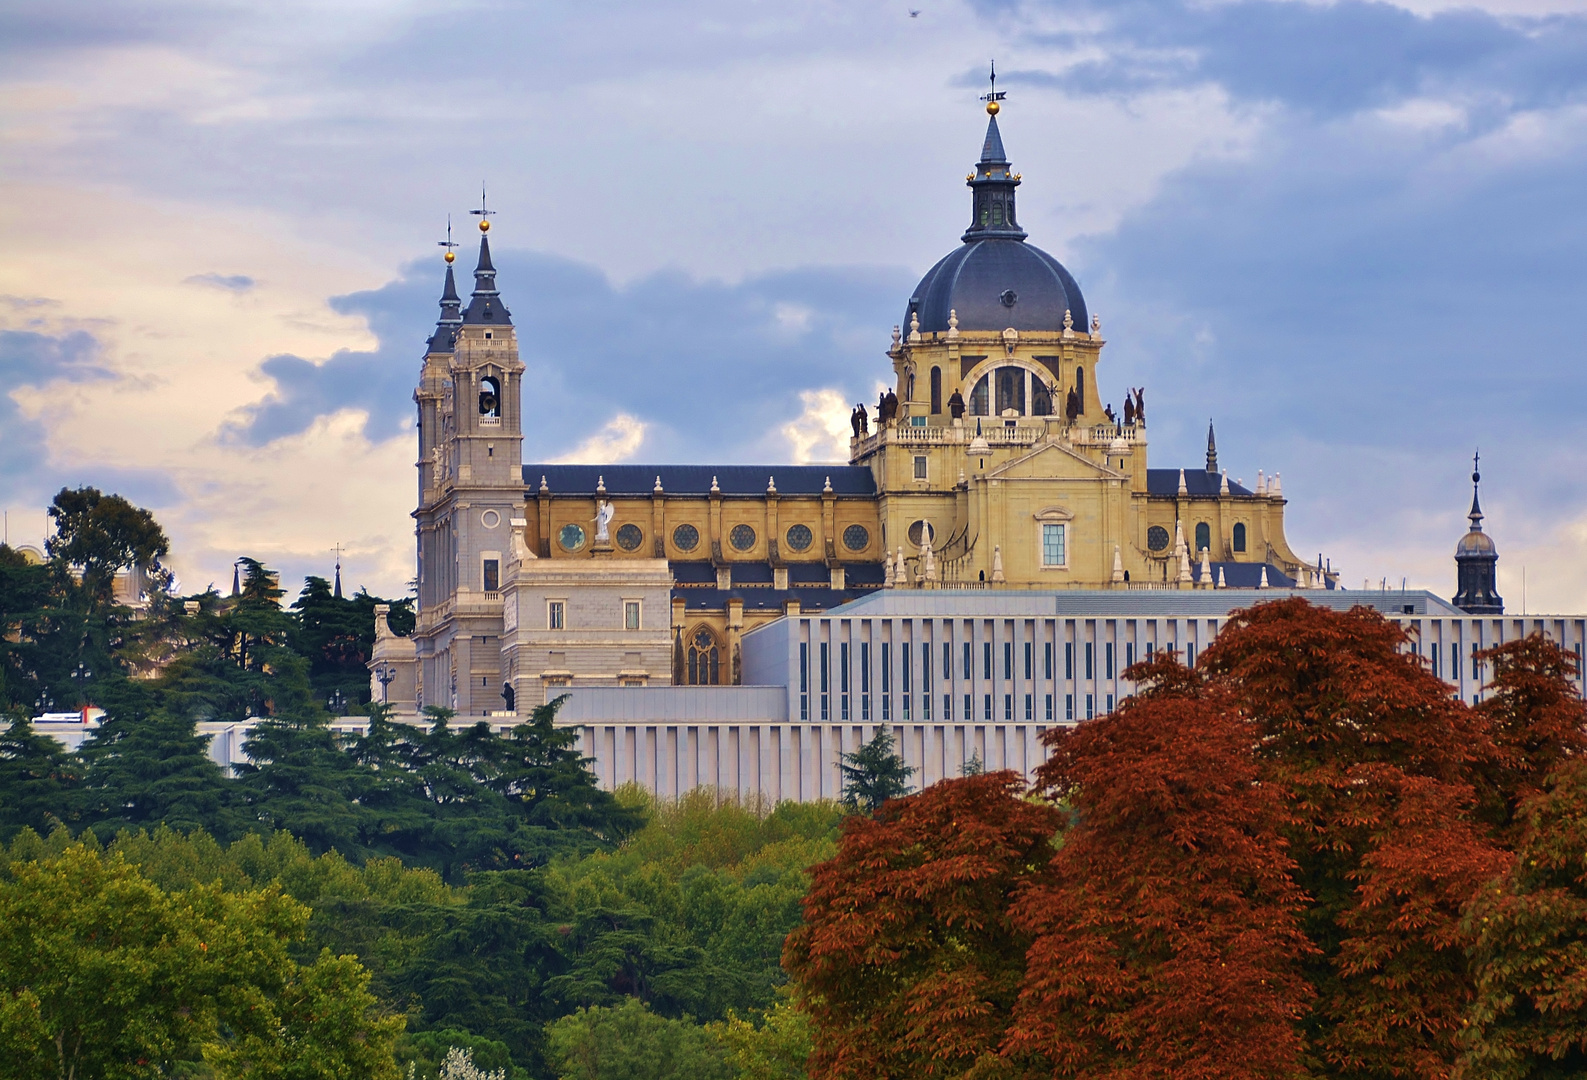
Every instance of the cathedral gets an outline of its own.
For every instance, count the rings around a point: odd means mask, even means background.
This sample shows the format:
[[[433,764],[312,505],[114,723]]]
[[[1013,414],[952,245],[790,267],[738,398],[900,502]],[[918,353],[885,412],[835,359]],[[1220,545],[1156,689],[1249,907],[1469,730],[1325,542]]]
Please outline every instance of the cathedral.
[[[1220,467],[1210,426],[1205,462],[1152,468],[1145,390],[1126,390],[1121,411],[1105,403],[1104,329],[1061,262],[1028,241],[1015,205],[1022,179],[1004,152],[995,94],[979,156],[967,177],[971,215],[958,245],[927,272],[909,296],[884,351],[892,385],[875,407],[855,409],[847,465],[548,464],[523,462],[522,365],[510,311],[498,289],[484,214],[472,295],[459,295],[449,248],[440,314],[414,395],[418,411],[418,622],[411,653],[389,677],[406,700],[474,715],[522,713],[571,687],[743,684],[743,635],[788,616],[828,611],[883,590],[931,592],[1336,589],[1332,569],[1297,557],[1284,534],[1284,498],[1278,474],[1246,486]]]

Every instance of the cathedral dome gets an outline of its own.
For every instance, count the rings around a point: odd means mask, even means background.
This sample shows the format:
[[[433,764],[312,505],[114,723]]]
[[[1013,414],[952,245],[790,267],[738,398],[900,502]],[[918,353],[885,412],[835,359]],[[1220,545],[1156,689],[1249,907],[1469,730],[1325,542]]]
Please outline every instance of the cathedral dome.
[[[1000,331],[1011,327],[1017,331],[1056,332],[1063,329],[1067,312],[1075,329],[1087,330],[1089,318],[1079,287],[1070,273],[1053,256],[1026,242],[1026,234],[1016,220],[1015,190],[1022,180],[1007,161],[996,119],[995,101],[989,104],[990,119],[979,162],[966,181],[972,192],[972,219],[959,248],[945,256],[923,277],[911,295],[902,327],[912,330],[911,317],[918,318],[921,333],[948,331],[950,315],[956,313],[958,329],[968,331]]]
[[[956,313],[958,329],[965,331],[1000,331],[1009,327],[1020,331],[1055,332],[1063,329],[1065,312],[1069,312],[1074,327],[1084,330],[1090,318],[1076,280],[1056,258],[1020,238],[970,238],[930,269],[913,291],[904,326],[909,327],[909,313],[918,315],[921,333],[940,332],[949,329],[950,312]]]
[[[1484,532],[1474,530],[1468,532],[1457,544],[1456,557],[1475,555],[1483,556],[1496,554],[1496,545],[1490,536]]]

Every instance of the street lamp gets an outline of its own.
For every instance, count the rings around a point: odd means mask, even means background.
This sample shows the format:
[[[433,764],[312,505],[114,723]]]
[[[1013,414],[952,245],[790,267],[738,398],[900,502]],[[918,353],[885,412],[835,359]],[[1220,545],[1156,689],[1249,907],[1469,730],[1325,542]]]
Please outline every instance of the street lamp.
[[[52,708],[55,704],[52,697],[47,694],[42,694],[36,699],[35,706],[36,711],[41,714]]]
[[[74,671],[70,673],[73,680],[77,683],[79,703],[84,703],[83,686],[92,676],[92,671],[79,661]]]
[[[382,689],[382,705],[388,704],[388,688],[390,683],[395,680],[397,673],[395,666],[383,662],[377,664],[374,670],[375,677],[380,682]]]
[[[333,716],[340,716],[344,714],[346,703],[345,697],[341,690],[337,688],[328,700],[327,705]]]

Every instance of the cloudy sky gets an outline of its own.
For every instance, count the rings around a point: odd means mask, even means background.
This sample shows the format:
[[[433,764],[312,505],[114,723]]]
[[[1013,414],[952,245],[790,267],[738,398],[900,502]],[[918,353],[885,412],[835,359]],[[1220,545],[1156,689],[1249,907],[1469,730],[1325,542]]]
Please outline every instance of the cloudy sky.
[[[467,212],[488,182],[496,260],[529,368],[527,459],[774,462],[842,457],[848,402],[874,398],[889,336],[915,280],[956,243],[968,210],[962,176],[980,147],[985,64],[995,56],[1009,98],[1002,124],[1031,238],[1067,262],[1105,325],[1103,398],[1146,385],[1156,466],[1199,463],[1209,416],[1232,476],[1282,471],[1292,546],[1363,578],[1453,591],[1452,547],[1464,528],[1472,448],[1483,450],[1484,501],[1510,608],[1538,610],[1587,610],[1587,388],[1582,324],[1587,288],[1587,0],[1488,0],[1487,6],[1250,0],[969,3],[903,0],[654,0],[648,3],[68,1],[0,7],[0,487],[12,542],[40,542],[48,498],[62,484],[95,483],[154,509],[172,536],[183,588],[227,583],[233,558],[248,553],[282,569],[291,589],[342,544],[348,580],[399,595],[411,575],[412,387],[439,291],[447,214],[472,246]]]

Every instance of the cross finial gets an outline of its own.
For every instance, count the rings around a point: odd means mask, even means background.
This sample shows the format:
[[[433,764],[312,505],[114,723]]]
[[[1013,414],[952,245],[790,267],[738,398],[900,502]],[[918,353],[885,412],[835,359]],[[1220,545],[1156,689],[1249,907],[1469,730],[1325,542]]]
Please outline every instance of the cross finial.
[[[471,210],[469,214],[480,217],[479,227],[481,232],[488,232],[490,227],[488,218],[496,213],[487,209],[486,200],[486,188],[482,181],[481,204],[480,208]]]
[[[986,111],[994,117],[1000,110],[999,102],[1006,98],[1006,92],[997,92],[995,88],[996,75],[995,70],[995,59],[991,62],[990,83],[989,94],[981,96],[978,100],[986,102]]]
[[[452,240],[452,224],[448,213],[446,239],[437,243],[445,249],[444,254],[444,260],[449,264],[455,261],[455,255],[452,249],[460,246]]]
[[[1478,483],[1480,479],[1479,463],[1480,463],[1480,451],[1474,451],[1473,468],[1473,472],[1472,479],[1474,484]]]

